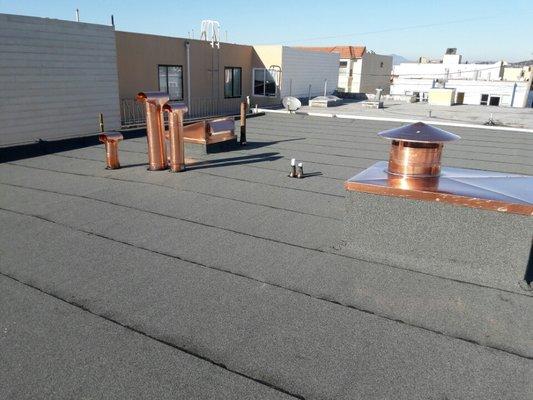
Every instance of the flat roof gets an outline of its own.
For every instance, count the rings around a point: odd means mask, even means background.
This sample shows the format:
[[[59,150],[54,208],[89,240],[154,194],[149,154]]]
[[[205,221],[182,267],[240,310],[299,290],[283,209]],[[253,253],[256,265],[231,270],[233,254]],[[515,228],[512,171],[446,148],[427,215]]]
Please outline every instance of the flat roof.
[[[101,145],[69,150],[1,164],[0,320],[3,372],[0,376],[0,398],[77,397],[244,399],[493,398],[529,399],[533,383],[533,343],[531,335],[532,292],[511,291],[497,283],[492,286],[450,275],[427,274],[418,266],[407,269],[355,258],[339,251],[343,239],[344,181],[378,161],[387,159],[389,144],[375,135],[379,131],[402,125],[398,122],[336,119],[298,115],[269,114],[248,120],[248,145],[238,150],[196,158],[186,173],[147,172],[146,141],[142,136],[120,142],[121,170],[104,170],[104,151]],[[533,134],[453,127],[462,140],[445,148],[443,165],[533,175]],[[292,157],[304,162],[305,180],[287,178]]]

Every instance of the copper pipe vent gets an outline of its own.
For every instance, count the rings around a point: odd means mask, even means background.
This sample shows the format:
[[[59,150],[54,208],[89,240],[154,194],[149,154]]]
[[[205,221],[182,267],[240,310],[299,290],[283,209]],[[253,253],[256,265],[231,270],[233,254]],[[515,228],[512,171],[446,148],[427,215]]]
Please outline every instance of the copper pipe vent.
[[[189,110],[184,103],[176,102],[169,102],[163,106],[163,110],[168,113],[169,123],[169,133],[170,149],[169,154],[170,170],[173,172],[179,172],[185,170],[184,146],[183,123],[184,114]]]
[[[118,142],[123,140],[123,134],[116,132],[111,132],[107,133],[101,133],[99,136],[99,141],[105,144],[106,154],[106,159],[107,169],[116,169],[120,168],[120,164],[118,154]]]
[[[144,102],[146,109],[147,140],[148,144],[148,148],[149,170],[162,170],[168,168],[168,163],[166,153],[165,128],[162,109],[164,104],[169,101],[169,95],[163,92],[140,92],[136,97],[137,101]]]
[[[440,175],[441,167],[441,158],[444,142],[449,142],[459,140],[460,136],[426,124],[418,122],[409,125],[381,132],[377,135],[392,140],[392,144],[389,157],[389,162],[387,171],[389,174],[398,176],[404,178],[435,178]]]
[[[380,161],[346,181],[344,185],[347,190],[372,194],[446,203],[461,206],[533,216],[533,177],[529,176],[497,172],[447,167],[441,167],[441,159],[444,143],[459,140],[458,135],[418,122],[413,124],[381,132],[378,135],[392,141],[388,162]]]

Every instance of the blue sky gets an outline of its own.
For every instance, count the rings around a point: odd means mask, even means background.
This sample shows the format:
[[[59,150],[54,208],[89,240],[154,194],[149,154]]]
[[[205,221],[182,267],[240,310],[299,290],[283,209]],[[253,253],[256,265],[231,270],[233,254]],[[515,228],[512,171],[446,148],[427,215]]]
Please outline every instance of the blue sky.
[[[117,30],[185,37],[194,29],[197,38],[201,19],[215,19],[221,23],[222,39],[228,31],[228,41],[247,44],[324,45],[349,44],[362,44],[379,53],[388,54],[392,53],[399,54],[409,59],[415,59],[420,56],[439,57],[447,47],[457,47],[467,61],[504,59],[511,61],[533,59],[533,8],[530,1],[492,1],[488,0],[436,1],[428,0],[366,1],[344,0],[315,2],[311,0],[223,1],[194,1],[169,0],[165,1],[71,0],[0,0],[0,13],[7,13],[73,20],[76,8],[80,9],[81,21],[105,24],[110,24],[110,15],[114,13]]]

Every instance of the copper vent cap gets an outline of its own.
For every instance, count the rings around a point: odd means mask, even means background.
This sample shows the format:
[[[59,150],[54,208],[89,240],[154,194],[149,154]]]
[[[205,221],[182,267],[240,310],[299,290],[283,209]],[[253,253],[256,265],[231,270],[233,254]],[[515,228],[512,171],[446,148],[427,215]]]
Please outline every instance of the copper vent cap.
[[[148,92],[139,92],[136,96],[136,100],[141,102],[144,101],[151,102],[160,106],[162,106],[167,102],[169,101],[169,96],[167,93],[163,92],[159,92],[155,91],[151,92],[146,91]]]
[[[407,177],[419,178],[430,177],[436,177],[440,175],[441,165],[441,158],[444,142],[452,142],[460,139],[460,136],[426,124],[421,122],[417,122],[409,125],[381,132],[377,135],[384,138],[392,140],[387,173]]]

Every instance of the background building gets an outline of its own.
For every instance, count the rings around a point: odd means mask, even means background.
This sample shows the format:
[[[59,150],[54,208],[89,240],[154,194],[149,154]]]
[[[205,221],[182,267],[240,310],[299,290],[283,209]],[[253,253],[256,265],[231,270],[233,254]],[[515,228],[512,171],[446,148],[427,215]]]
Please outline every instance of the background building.
[[[314,97],[325,93],[330,94],[336,90],[339,73],[338,67],[339,61],[339,54],[326,54],[285,46],[274,45],[270,46],[254,46],[253,76],[254,84],[252,95],[254,102],[258,103],[265,102],[265,97],[272,97],[277,104],[284,96],[292,96],[300,98]]]
[[[367,51],[365,46],[334,46],[332,47],[305,47],[302,49],[328,53],[338,53],[340,58],[339,65],[339,76],[337,88],[338,92],[353,93],[374,93],[377,88],[381,88],[385,94],[389,93],[390,83],[390,77],[392,69],[393,56],[381,55],[377,54],[372,51]]]
[[[214,46],[208,41],[116,31],[116,41],[119,90],[123,125],[133,125],[144,123],[143,107],[135,101],[135,95],[140,91],[163,91],[169,93],[170,99],[183,101],[189,105],[188,117],[192,117],[237,112],[241,101],[251,93],[253,47],[249,46],[224,43]]]
[[[393,67],[393,82],[390,92],[391,96],[398,99],[411,99],[415,101],[427,101],[432,89],[453,89],[453,104],[490,105],[495,106],[528,107],[528,98],[531,87],[531,73],[524,73],[520,71],[510,70],[505,74],[506,64],[503,60],[495,63],[461,63],[462,56],[455,53],[455,49],[448,49],[442,60],[437,63],[422,59],[417,63],[402,63]],[[520,79],[513,80],[516,76]]]
[[[140,90],[153,91],[158,90],[168,92],[171,100],[180,100],[189,105],[188,118],[237,113],[241,102],[249,96],[251,104],[260,106],[279,105],[283,97],[291,95],[302,98],[323,94],[326,80],[328,93],[332,93],[337,87],[339,54],[323,54],[279,45],[269,46],[253,46],[225,43],[213,44],[209,41],[124,32],[116,32],[117,59],[122,118],[122,124],[126,126],[145,123],[141,105],[135,101],[135,96]]]
[[[103,113],[106,127],[110,129],[120,128],[117,67],[114,27],[108,26],[41,18],[0,14],[0,59],[1,63],[0,84],[3,100],[0,106],[0,146],[24,144],[42,140],[50,140],[95,134],[99,128],[99,113]]]

